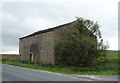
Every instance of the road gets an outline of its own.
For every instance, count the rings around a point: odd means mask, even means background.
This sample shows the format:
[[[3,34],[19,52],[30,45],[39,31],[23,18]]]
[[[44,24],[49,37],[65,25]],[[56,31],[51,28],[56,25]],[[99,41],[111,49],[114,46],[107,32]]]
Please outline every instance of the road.
[[[20,67],[13,66],[4,64],[2,64],[2,81],[84,81],[84,80],[70,76],[62,74],[55,73],[44,71],[31,69]]]

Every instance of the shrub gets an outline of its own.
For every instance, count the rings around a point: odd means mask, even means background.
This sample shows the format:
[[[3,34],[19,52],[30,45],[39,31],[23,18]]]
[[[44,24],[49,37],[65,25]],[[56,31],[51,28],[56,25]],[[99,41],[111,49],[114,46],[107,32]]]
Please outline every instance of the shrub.
[[[101,34],[99,30],[99,25],[98,27],[97,23],[93,23],[92,21],[88,20],[81,19],[79,18],[75,23],[73,27],[75,28],[73,29],[71,29],[71,33],[70,31],[65,39],[58,42],[57,42],[55,46],[56,64],[62,65],[66,65],[83,66],[89,66],[95,63],[96,63],[98,57],[100,56],[104,56],[105,54],[104,49],[105,51],[105,45],[103,45],[102,41],[100,42],[97,41],[98,38],[102,38],[101,37],[100,33]],[[91,30],[89,30],[85,27],[87,27]],[[89,24],[90,22],[90,26]],[[89,28],[90,27],[92,28]],[[98,36],[100,37],[97,37]]]
[[[97,49],[96,45],[97,45],[96,41],[92,41],[94,40],[95,40],[95,39],[83,36],[82,37],[76,36],[70,35],[72,36],[70,36],[64,40],[61,41],[57,43],[55,49],[56,59],[56,63],[62,65],[72,65],[79,66],[77,65],[81,66],[79,65],[84,66],[89,65],[96,60],[97,55],[97,51],[96,47]]]

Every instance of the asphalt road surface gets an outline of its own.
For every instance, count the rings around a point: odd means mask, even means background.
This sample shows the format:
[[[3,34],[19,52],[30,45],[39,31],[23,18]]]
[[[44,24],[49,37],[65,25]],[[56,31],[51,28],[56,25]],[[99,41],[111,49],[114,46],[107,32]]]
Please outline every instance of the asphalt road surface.
[[[25,68],[13,66],[4,64],[2,64],[2,81],[86,81],[84,80],[70,76],[62,74],[52,73],[45,71],[36,70]]]

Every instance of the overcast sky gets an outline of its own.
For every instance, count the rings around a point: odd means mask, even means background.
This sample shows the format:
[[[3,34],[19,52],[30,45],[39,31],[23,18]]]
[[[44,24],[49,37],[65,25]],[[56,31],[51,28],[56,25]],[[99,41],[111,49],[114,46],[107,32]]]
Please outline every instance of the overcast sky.
[[[1,32],[0,30],[0,34],[2,34],[2,41],[2,46],[0,46],[0,49],[2,49],[2,52],[0,52],[1,53],[19,53],[19,38],[27,35],[36,31],[41,30],[48,28],[54,27],[59,25],[71,22],[75,20],[76,20],[76,16],[79,17],[84,17],[82,18],[93,20],[95,23],[97,20],[101,27],[100,28],[104,41],[108,41],[110,46],[109,50],[118,50],[118,0],[63,0],[57,1],[59,0],[53,1],[55,0],[47,1],[42,0],[38,2],[6,2],[1,2],[0,5],[0,18],[2,18],[0,26],[2,30]]]

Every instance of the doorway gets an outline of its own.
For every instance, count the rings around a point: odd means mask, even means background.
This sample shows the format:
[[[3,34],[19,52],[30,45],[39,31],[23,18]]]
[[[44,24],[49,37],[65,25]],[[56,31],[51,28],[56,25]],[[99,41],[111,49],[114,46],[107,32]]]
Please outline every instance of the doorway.
[[[33,61],[34,59],[34,53],[30,53],[30,61]]]

